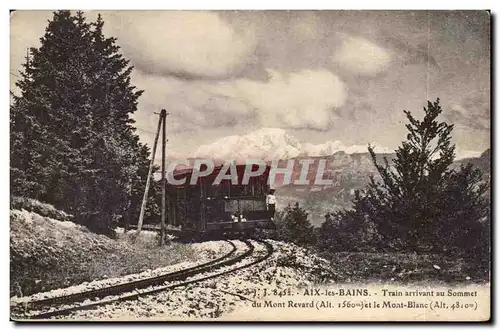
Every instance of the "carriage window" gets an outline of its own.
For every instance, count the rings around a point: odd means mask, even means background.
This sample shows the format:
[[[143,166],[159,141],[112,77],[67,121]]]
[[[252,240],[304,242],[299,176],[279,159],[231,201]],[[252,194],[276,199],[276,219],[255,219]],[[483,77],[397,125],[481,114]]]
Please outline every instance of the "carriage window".
[[[249,185],[245,185],[243,189],[244,192],[243,193],[244,196],[253,196],[254,187],[254,183],[250,182]]]
[[[231,196],[236,196],[240,197],[245,196],[253,196],[255,195],[255,191],[256,181],[251,179],[247,185],[243,185],[233,186],[231,188]]]
[[[230,196],[230,190],[231,184],[230,180],[223,180],[219,186],[219,196],[225,197],[226,196]]]
[[[243,213],[255,210],[254,209],[254,201],[250,200],[240,200],[240,206],[242,213]]]
[[[253,195],[256,196],[260,196],[264,194],[263,189],[263,188],[265,185],[265,181],[263,177],[262,176],[257,178],[252,182],[253,190]]]
[[[236,214],[239,212],[238,207],[238,201],[236,200],[227,200],[229,201],[225,201],[225,212],[228,212],[232,214]]]
[[[258,211],[262,210],[266,210],[266,205],[265,201],[253,201],[254,205],[254,210]]]
[[[213,198],[229,196],[230,192],[230,189],[228,185],[227,186],[227,181],[223,181],[218,185],[213,185],[213,183],[212,182],[208,182],[204,183],[205,192],[205,196]]]
[[[192,199],[196,199],[200,197],[200,186],[191,186],[187,188],[187,192],[186,193],[187,197]]]
[[[178,190],[177,195],[178,199],[185,199],[186,197],[186,189],[182,187],[183,188],[178,188]]]
[[[247,186],[239,185],[232,185],[230,188],[230,195],[233,197],[237,197],[245,195],[245,187]]]
[[[219,190],[220,191],[218,186],[212,185],[206,186],[207,190],[206,196],[209,197],[216,197],[220,196]]]
[[[206,216],[207,222],[213,223],[227,221],[227,216],[224,212],[224,208],[225,202],[221,200],[213,200],[205,203]]]

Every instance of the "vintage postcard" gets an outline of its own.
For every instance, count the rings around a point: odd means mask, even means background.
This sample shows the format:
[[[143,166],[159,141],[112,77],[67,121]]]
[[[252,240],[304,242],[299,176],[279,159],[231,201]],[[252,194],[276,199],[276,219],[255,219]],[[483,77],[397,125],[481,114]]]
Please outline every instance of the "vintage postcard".
[[[12,321],[323,321],[335,322],[358,321],[463,321],[488,322],[491,317],[491,126],[491,13],[487,11],[336,11],[332,10],[258,11],[120,11],[74,10],[34,11],[11,11],[10,98],[10,315]]]

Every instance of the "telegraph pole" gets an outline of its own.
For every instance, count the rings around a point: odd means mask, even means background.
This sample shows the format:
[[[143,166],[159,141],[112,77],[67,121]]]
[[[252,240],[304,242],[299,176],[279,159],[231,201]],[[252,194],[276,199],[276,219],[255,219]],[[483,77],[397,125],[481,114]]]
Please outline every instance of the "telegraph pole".
[[[161,125],[163,121],[162,114],[160,114],[158,125],[154,142],[153,147],[151,160],[144,194],[141,207],[140,214],[138,222],[136,235],[138,236],[140,232],[142,227],[146,204],[151,180],[152,172],[154,165],[155,156],[156,152],[157,144],[161,127]]]
[[[162,108],[160,116],[162,123],[163,128],[162,129],[162,151],[161,174],[162,196],[161,213],[161,217],[160,240],[160,247],[165,243],[166,221],[166,184],[165,171],[166,149],[166,141],[167,143],[166,134],[166,117],[169,113],[164,109]]]

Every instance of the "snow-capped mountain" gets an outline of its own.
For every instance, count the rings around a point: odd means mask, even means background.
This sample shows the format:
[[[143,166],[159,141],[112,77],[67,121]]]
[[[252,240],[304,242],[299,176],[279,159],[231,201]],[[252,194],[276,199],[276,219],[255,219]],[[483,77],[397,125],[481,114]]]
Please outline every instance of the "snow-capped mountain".
[[[368,153],[368,144],[364,145],[356,145],[346,146],[341,141],[335,140],[336,141],[331,141],[321,144],[316,144],[318,145],[307,143],[303,144],[303,154],[309,156],[325,156],[332,155],[338,152],[342,151],[348,154],[363,153]],[[373,143],[375,153],[394,153],[394,150]]]
[[[291,158],[296,157],[301,153],[301,145],[298,140],[291,136],[284,129],[264,128],[242,136],[235,135],[222,138],[210,144],[200,146],[191,157],[204,157],[218,159],[244,159],[251,158],[268,160],[275,159]]]
[[[355,145],[347,146],[338,140],[330,141],[320,144],[302,143],[283,129],[275,128],[264,128],[241,136],[235,135],[222,138],[210,144],[200,146],[191,157],[198,158],[230,159],[241,160],[251,158],[267,160],[294,158],[300,156],[309,156],[311,157],[332,155],[342,151],[348,154],[361,153],[366,153],[368,145]],[[394,153],[390,149],[374,144],[376,153]]]

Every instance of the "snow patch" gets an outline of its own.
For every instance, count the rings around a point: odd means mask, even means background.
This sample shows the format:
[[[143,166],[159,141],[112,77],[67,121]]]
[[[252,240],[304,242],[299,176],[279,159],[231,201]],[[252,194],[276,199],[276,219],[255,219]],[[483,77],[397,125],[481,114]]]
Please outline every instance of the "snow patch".
[[[294,158],[300,156],[308,156],[312,157],[323,156],[329,156],[341,151],[351,154],[368,152],[368,143],[364,145],[345,145],[338,140],[330,141],[320,144],[302,143],[296,138],[283,129],[277,128],[264,128],[244,135],[235,135],[224,137],[210,144],[200,146],[191,156],[194,158],[209,158],[223,160],[230,160],[243,161],[247,159],[255,159],[270,160]],[[371,143],[374,147],[375,153],[394,153],[394,150],[381,146],[376,143]]]

